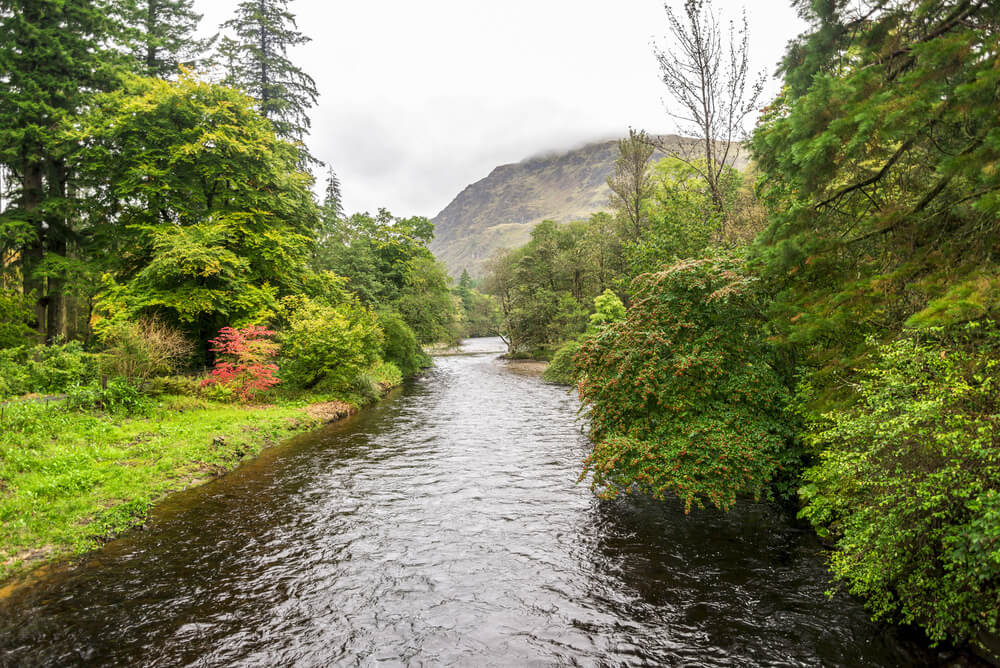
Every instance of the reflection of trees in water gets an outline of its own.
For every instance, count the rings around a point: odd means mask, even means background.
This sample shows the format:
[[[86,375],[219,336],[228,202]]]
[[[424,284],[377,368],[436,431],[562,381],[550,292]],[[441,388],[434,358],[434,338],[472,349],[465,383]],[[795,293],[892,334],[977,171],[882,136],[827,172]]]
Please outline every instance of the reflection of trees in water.
[[[906,633],[871,623],[861,603],[841,594],[829,599],[824,592],[830,587],[823,548],[811,531],[794,517],[794,512],[765,504],[743,502],[727,513],[711,510],[695,510],[685,516],[681,501],[661,502],[642,497],[594,501],[588,513],[589,534],[582,540],[581,571],[587,574],[587,603],[618,618],[634,620],[635,625],[622,631],[621,642],[664,653],[646,658],[673,664],[696,657],[770,664],[784,660],[854,665],[871,661],[886,665],[934,665],[936,661],[919,638],[906,640]]]

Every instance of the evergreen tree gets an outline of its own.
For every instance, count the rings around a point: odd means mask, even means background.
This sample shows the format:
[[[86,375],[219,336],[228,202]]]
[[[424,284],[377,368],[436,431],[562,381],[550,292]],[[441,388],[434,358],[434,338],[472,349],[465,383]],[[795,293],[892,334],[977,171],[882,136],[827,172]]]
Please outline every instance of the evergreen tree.
[[[808,347],[822,378],[812,378],[817,387],[844,389],[843,372],[866,362],[866,336],[889,337],[905,326],[947,325],[1000,315],[1000,122],[996,113],[1000,102],[1000,4],[957,0],[909,1],[896,3],[863,2],[856,6],[838,2],[798,3],[815,28],[792,46],[783,65],[788,86],[765,114],[754,138],[753,149],[762,174],[762,190],[774,214],[770,228],[760,239],[757,256],[776,283],[775,318],[791,341]]]
[[[222,25],[223,29],[231,31],[236,37],[224,37],[218,50],[226,62],[227,72],[225,83],[242,89],[257,101],[260,112],[272,122],[280,137],[301,141],[311,125],[306,110],[315,105],[318,95],[314,79],[289,60],[287,52],[289,48],[312,40],[298,31],[294,15],[287,10],[288,0],[245,0],[238,5],[235,17]]]
[[[79,145],[66,139],[64,132],[68,125],[85,107],[93,92],[114,87],[121,60],[111,47],[120,33],[120,24],[110,2],[97,0],[0,0],[0,163],[6,165],[12,175],[13,201],[0,218],[0,245],[17,257],[25,295],[34,294],[36,327],[50,339],[65,333],[64,287],[66,250],[78,233],[71,227],[68,198],[72,175],[66,161]]]
[[[199,40],[193,37],[202,16],[193,10],[193,0],[138,0],[129,8],[128,22],[132,32],[132,52],[138,63],[140,71],[147,76],[167,79],[178,74],[179,66],[204,67],[209,61],[202,56],[215,43],[216,36]]]
[[[323,202],[323,213],[324,223],[333,224],[344,218],[344,212],[342,204],[341,186],[340,181],[336,174],[332,168],[328,168],[325,194]]]

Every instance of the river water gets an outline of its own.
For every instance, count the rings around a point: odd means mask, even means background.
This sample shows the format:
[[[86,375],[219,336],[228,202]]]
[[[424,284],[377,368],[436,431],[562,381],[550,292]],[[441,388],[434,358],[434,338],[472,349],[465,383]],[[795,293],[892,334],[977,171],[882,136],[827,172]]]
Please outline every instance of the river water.
[[[858,603],[841,595],[830,600],[821,546],[790,514],[762,505],[741,505],[728,514],[704,511],[685,516],[676,504],[636,500],[600,501],[577,479],[587,447],[574,397],[561,388],[543,384],[534,373],[499,362],[500,340],[466,341],[462,354],[438,358],[434,369],[359,416],[291,440],[217,482],[176,495],[158,508],[147,528],[117,540],[81,564],[60,569],[0,602],[0,665],[274,666],[389,665],[538,666],[558,665],[781,666],[866,666],[933,665],[947,659],[894,629],[872,624]]]

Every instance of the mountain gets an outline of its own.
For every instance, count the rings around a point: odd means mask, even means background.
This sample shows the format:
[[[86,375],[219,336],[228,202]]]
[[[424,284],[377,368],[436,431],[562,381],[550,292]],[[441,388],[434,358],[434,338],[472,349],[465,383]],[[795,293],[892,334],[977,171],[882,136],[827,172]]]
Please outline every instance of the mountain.
[[[496,167],[487,177],[468,186],[443,210],[434,218],[436,237],[430,247],[455,278],[466,268],[474,278],[485,274],[485,263],[497,249],[514,247],[527,243],[534,225],[546,219],[562,222],[588,218],[590,214],[607,209],[609,190],[606,182],[617,156],[617,139],[588,144],[576,149],[532,157],[517,163]],[[693,147],[694,140],[669,136],[660,139],[684,143],[686,148]]]

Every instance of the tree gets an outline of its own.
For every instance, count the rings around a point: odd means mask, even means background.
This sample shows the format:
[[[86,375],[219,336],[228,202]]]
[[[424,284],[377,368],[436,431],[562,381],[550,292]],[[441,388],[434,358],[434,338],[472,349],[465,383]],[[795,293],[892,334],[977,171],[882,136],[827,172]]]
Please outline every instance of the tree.
[[[194,35],[202,16],[193,10],[193,0],[137,0],[129,9],[127,19],[131,32],[132,53],[143,75],[165,79],[177,76],[182,65],[192,68],[204,67],[208,61],[203,56],[212,46],[217,36],[197,40]]]
[[[1000,142],[998,59],[1000,55],[1000,4],[962,0],[908,1],[887,5],[881,2],[800,4],[814,28],[791,47],[783,65],[788,86],[767,110],[755,134],[752,149],[760,169],[763,195],[772,214],[770,226],[756,244],[755,258],[779,295],[771,313],[786,340],[801,346],[814,373],[811,378],[818,395],[852,397],[851,369],[867,364],[870,335],[884,341],[906,327],[943,326],[1000,315]]]
[[[585,468],[593,474],[593,486],[607,496],[637,492],[660,498],[673,494],[683,500],[687,509],[709,503],[728,510],[739,495],[770,496],[782,467],[788,465],[793,454],[786,446],[793,432],[783,410],[789,391],[762,328],[760,290],[737,261],[723,257],[680,262],[660,272],[642,275],[633,282],[634,300],[624,319],[607,325],[585,341],[575,359],[581,399],[588,408],[594,447]]]
[[[223,326],[255,325],[272,314],[278,296],[302,290],[320,219],[312,191],[312,176],[302,170],[297,147],[276,137],[270,124],[254,110],[252,100],[238,91],[184,75],[177,82],[134,78],[122,90],[99,97],[79,132],[86,145],[76,164],[92,192],[88,214],[94,228],[93,234],[106,254],[104,262],[108,272],[101,306],[105,316],[159,315],[169,324],[179,325],[204,342]]]
[[[398,218],[382,208],[375,217],[363,212],[334,222],[333,227],[327,230],[319,246],[314,266],[319,270],[328,270],[348,279],[347,286],[368,306],[378,309],[388,308],[397,310],[416,334],[420,342],[426,343],[453,338],[457,307],[452,299],[447,272],[435,258],[427,246],[433,238],[433,224],[425,217]]]
[[[226,62],[227,72],[225,83],[243,90],[257,101],[259,112],[273,123],[279,137],[301,142],[311,125],[307,110],[316,104],[318,95],[314,79],[288,59],[288,49],[312,40],[298,31],[294,16],[287,9],[288,0],[245,0],[237,6],[235,17],[222,25],[223,29],[232,31],[235,37],[224,36],[218,51]]]
[[[71,213],[72,175],[67,163],[78,147],[65,133],[72,121],[85,110],[93,93],[115,87],[121,59],[112,47],[122,32],[110,2],[75,0],[0,0],[0,162],[9,169],[14,181],[14,202],[0,216],[0,239],[4,252],[15,252],[25,295],[34,295],[34,319],[37,330],[50,341],[67,332],[64,297],[67,253],[78,238]]]
[[[672,146],[664,143],[661,147],[666,153],[689,162],[706,181],[715,207],[720,213],[725,211],[724,189],[720,183],[724,170],[739,150],[739,143],[745,139],[745,120],[757,107],[763,89],[764,73],[752,78],[749,65],[748,30],[745,11],[739,28],[731,23],[728,35],[724,35],[710,0],[685,0],[682,17],[669,5],[665,5],[672,43],[666,50],[655,49],[655,54],[660,66],[662,79],[675,103],[675,110],[670,113],[678,123],[681,134],[700,139],[700,160],[683,144]]]
[[[997,461],[1000,437],[996,416],[1000,411],[1000,394],[996,382],[1000,356],[1000,330],[993,322],[910,332],[890,344],[873,346],[873,362],[857,377],[860,401],[849,408],[834,410],[813,421],[807,437],[823,453],[806,473],[801,495],[805,505],[802,512],[835,547],[830,568],[852,594],[864,597],[875,618],[920,624],[933,640],[982,641],[985,635],[1000,633],[1000,466]]]
[[[618,141],[619,154],[615,161],[613,173],[606,180],[611,191],[610,204],[616,212],[626,231],[626,237],[634,241],[641,239],[645,226],[644,203],[651,193],[651,185],[649,175],[649,163],[654,151],[654,146],[644,131],[638,131],[630,127],[628,137]]]
[[[332,168],[328,168],[324,199],[322,206],[322,215],[325,226],[331,227],[344,218],[344,211],[342,203],[341,184],[339,179],[335,172]]]

